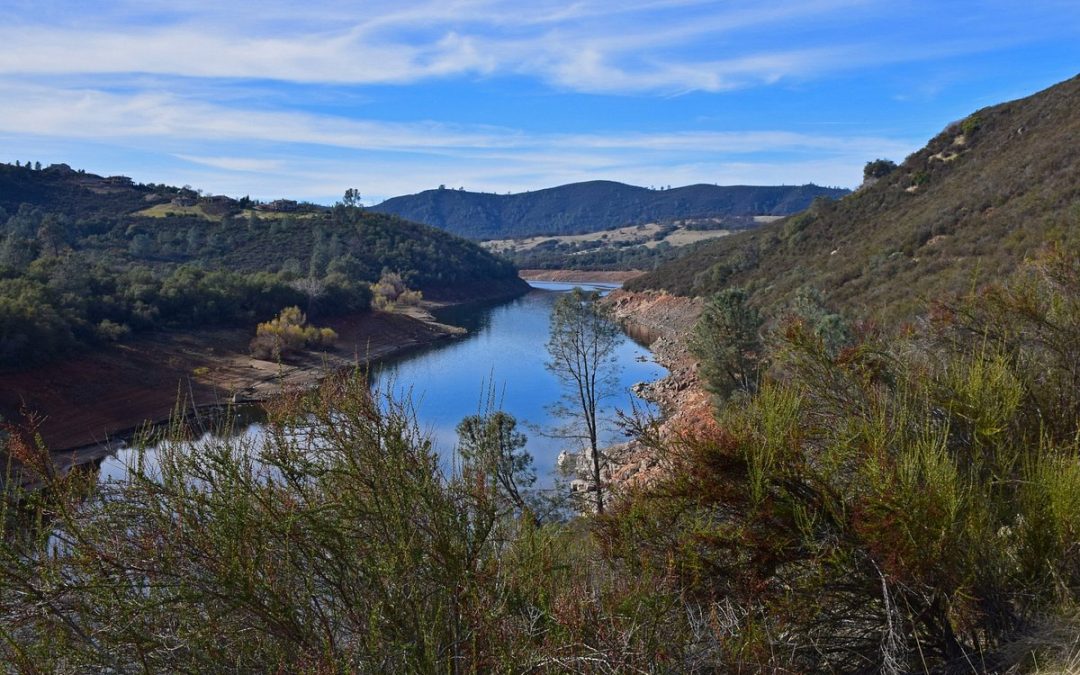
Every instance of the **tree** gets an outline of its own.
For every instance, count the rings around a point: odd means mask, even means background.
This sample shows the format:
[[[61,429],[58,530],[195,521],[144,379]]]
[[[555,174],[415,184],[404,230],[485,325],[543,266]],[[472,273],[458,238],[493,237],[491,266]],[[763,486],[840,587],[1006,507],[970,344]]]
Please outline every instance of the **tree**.
[[[342,202],[345,206],[353,207],[357,207],[361,206],[361,196],[360,191],[356,188],[349,188],[345,191]]]
[[[879,179],[888,175],[894,171],[897,167],[896,163],[887,159],[878,159],[867,162],[864,168],[864,181]]]
[[[293,352],[297,352],[307,347],[332,347],[338,338],[336,332],[329,328],[318,328],[307,324],[307,316],[296,306],[284,308],[277,317],[270,321],[258,325],[256,335],[250,346],[253,356],[264,359],[271,358],[277,360]]]
[[[714,295],[707,303],[697,324],[690,342],[690,350],[699,360],[702,377],[707,389],[722,399],[727,399],[736,391],[753,392],[756,387],[762,347],[760,334],[762,319],[758,311],[749,305],[747,295],[743,289],[731,288]]]
[[[598,513],[603,513],[602,460],[598,444],[599,404],[613,389],[615,372],[614,351],[621,338],[620,330],[611,317],[609,311],[598,303],[599,293],[575,289],[556,300],[550,322],[550,336],[547,346],[550,359],[546,367],[560,379],[564,389],[563,401],[553,409],[558,415],[571,420],[568,436],[582,440],[591,463],[591,476]]]
[[[483,414],[472,415],[463,419],[456,428],[459,440],[458,450],[465,462],[473,466],[490,481],[492,488],[506,507],[524,513],[529,508],[523,493],[535,483],[536,477],[531,455],[525,450],[526,436],[517,430],[515,417],[502,411],[489,411]]]

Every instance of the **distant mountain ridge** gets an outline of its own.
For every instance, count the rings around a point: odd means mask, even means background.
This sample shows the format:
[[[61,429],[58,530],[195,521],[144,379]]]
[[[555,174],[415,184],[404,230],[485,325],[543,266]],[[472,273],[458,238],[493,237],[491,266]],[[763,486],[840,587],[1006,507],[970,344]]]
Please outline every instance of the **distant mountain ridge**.
[[[369,209],[430,225],[472,239],[492,239],[544,235],[583,234],[639,223],[722,216],[787,215],[806,209],[817,197],[838,198],[848,194],[849,190],[812,185],[792,186],[720,186],[700,184],[663,190],[657,190],[610,181],[590,181],[516,194],[502,195],[441,188],[389,199]]]
[[[662,289],[682,295],[707,295],[732,285],[747,288],[755,302],[764,306],[785,303],[801,286],[814,286],[835,305],[863,313],[909,315],[934,297],[1005,276],[1047,241],[1080,244],[1080,75],[1025,98],[982,109],[950,125],[892,171],[838,202],[823,202],[798,215],[716,241],[627,284],[631,290]]]

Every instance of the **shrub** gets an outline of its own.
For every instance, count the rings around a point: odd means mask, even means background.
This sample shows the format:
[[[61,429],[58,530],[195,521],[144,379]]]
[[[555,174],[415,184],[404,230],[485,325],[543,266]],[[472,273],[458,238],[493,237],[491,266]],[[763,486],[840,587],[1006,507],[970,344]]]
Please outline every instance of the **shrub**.
[[[964,135],[969,137],[975,133],[982,125],[982,120],[978,114],[973,114],[965,118],[961,123],[961,130]]]
[[[1031,667],[1037,650],[1062,645],[1044,626],[1069,626],[1080,594],[1080,305],[1080,255],[1051,248],[1009,282],[935,309],[933,329],[890,337],[866,325],[855,330],[842,349],[831,348],[805,319],[782,323],[760,391],[718,410],[718,433],[685,439],[667,455],[675,464],[668,476],[627,504],[604,525],[608,548],[632,567],[668,566],[685,596],[728,617],[713,628],[727,670],[1000,672]]]
[[[168,442],[135,454],[125,478],[88,491],[85,474],[54,474],[49,490],[25,501],[25,520],[38,525],[0,531],[0,660],[25,672],[456,672],[607,670],[693,669],[676,638],[686,622],[664,579],[654,574],[627,576],[600,563],[588,529],[578,524],[537,526],[532,519],[502,514],[497,462],[467,461],[448,472],[407,404],[372,393],[362,376],[327,379],[317,392],[288,394],[271,405],[263,439],[254,443],[235,438],[192,443],[193,431],[175,423]]]
[[[378,282],[372,286],[373,304],[377,309],[388,310],[398,305],[418,305],[422,299],[422,293],[418,290],[409,290],[401,275],[395,272],[384,272]]]
[[[328,328],[318,328],[307,324],[307,318],[297,306],[284,308],[278,316],[270,321],[258,325],[256,335],[250,346],[252,354],[257,358],[278,360],[291,353],[298,352],[306,348],[332,348],[337,340],[336,332]]]
[[[887,159],[877,159],[866,163],[864,167],[864,181],[874,179],[880,179],[892,173],[897,167],[896,163]]]

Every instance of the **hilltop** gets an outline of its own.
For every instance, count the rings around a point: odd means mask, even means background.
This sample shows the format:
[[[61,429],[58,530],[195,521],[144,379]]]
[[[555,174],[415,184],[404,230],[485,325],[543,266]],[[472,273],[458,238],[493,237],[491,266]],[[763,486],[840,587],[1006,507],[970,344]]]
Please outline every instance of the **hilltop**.
[[[908,315],[931,297],[1003,277],[1047,240],[1075,240],[1080,228],[1080,83],[1079,76],[1023,99],[984,108],[949,126],[891,171],[837,202],[820,201],[801,214],[703,245],[686,256],[626,285],[630,290],[663,289],[680,295],[706,295],[725,287],[744,286],[761,306],[782,302],[801,286],[814,286],[834,304],[857,312]]]
[[[516,194],[502,195],[441,188],[389,199],[370,209],[428,224],[470,239],[500,239],[541,235],[585,234],[624,226],[691,218],[742,217],[761,215],[788,215],[803,210],[817,197],[837,198],[847,194],[847,190],[810,185],[796,186],[720,186],[701,184],[662,190],[657,190],[609,181],[590,181]]]
[[[0,369],[37,365],[67,353],[71,347],[123,342],[129,334],[156,329],[200,329],[213,325],[254,326],[288,305],[302,305],[313,318],[366,311],[372,296],[369,287],[387,272],[397,273],[408,288],[421,290],[427,298],[462,298],[521,293],[525,288],[513,265],[460,238],[428,226],[342,204],[329,208],[283,200],[262,204],[246,199],[202,195],[186,187],[140,184],[125,176],[103,177],[58,165],[46,168],[0,164]]]

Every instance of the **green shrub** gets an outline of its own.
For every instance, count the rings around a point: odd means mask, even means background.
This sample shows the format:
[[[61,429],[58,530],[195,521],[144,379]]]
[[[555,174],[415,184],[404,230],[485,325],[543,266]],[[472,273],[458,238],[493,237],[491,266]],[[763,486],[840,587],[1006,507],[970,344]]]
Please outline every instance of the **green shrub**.
[[[1010,282],[936,308],[930,330],[890,336],[864,326],[841,349],[830,348],[804,319],[780,324],[761,388],[752,397],[733,400],[718,411],[718,432],[685,439],[667,454],[675,464],[668,476],[627,504],[604,525],[610,548],[627,563],[648,568],[668,564],[684,594],[702,607],[724,607],[731,621],[714,629],[725,670],[781,670],[809,672],[968,670],[988,672],[1031,668],[1034,653],[1059,639],[1038,627],[1069,625],[1080,596],[1080,292],[1080,255],[1059,247],[1043,253]]]
[[[670,587],[660,575],[627,575],[601,561],[585,523],[539,525],[532,519],[504,513],[494,462],[465,460],[448,472],[407,404],[372,393],[363,376],[328,379],[316,392],[288,394],[270,405],[264,436],[255,443],[235,437],[193,444],[194,431],[174,424],[168,442],[134,456],[124,479],[87,489],[94,476],[53,474],[48,491],[24,496],[24,526],[0,530],[0,659],[11,668],[31,672],[479,672],[654,669],[691,667],[677,638],[686,622]]]

